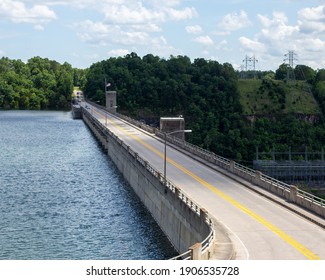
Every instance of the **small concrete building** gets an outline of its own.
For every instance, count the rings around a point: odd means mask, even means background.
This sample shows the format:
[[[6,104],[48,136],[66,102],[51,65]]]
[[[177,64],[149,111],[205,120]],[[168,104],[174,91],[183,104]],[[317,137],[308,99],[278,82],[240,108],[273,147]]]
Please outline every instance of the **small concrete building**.
[[[164,117],[160,118],[160,130],[168,134],[174,131],[178,131],[186,129],[185,128],[185,122],[183,117],[181,116],[179,117]],[[183,140],[185,139],[185,135],[184,131],[180,132],[174,133],[171,135],[174,136]]]
[[[82,119],[82,110],[80,105],[73,104],[72,107],[72,113],[73,119]]]
[[[116,99],[117,92],[115,91],[106,91],[106,109],[110,112],[116,112],[117,105],[115,104],[117,104]]]

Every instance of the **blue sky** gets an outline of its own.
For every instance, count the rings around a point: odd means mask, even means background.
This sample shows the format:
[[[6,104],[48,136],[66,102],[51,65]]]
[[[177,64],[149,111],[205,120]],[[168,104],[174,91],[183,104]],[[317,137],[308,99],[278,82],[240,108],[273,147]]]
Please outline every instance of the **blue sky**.
[[[285,54],[292,50],[296,53],[296,64],[304,64],[316,69],[325,67],[325,5],[323,0],[163,0],[20,0],[0,0],[0,55],[25,61],[34,56],[46,57],[62,63],[66,61],[74,67],[83,68],[89,67],[92,63],[112,57],[122,56],[135,51],[140,57],[149,53],[168,59],[171,55],[185,55],[193,59],[201,57],[218,61],[222,63],[229,62],[239,70],[246,56],[257,59],[256,70],[276,70],[283,61]]]

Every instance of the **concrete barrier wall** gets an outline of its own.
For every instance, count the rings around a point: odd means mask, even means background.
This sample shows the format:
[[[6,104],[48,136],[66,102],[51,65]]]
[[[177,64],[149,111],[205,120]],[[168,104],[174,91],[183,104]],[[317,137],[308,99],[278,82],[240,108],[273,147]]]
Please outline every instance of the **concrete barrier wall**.
[[[191,154],[203,159],[225,170],[224,175],[231,173],[253,184],[296,204],[324,218],[325,218],[325,200],[298,189],[294,196],[296,198],[292,200],[292,189],[290,185],[270,177],[258,171],[248,168],[228,159],[219,156],[211,152],[176,138],[171,136],[167,136],[167,140],[174,145],[179,147],[187,151]],[[164,139],[164,134],[156,129],[155,134]]]
[[[214,234],[212,221],[205,210],[200,208],[181,192],[179,188],[169,183],[165,187],[163,177],[138,155],[127,146],[122,141],[109,131],[101,126],[90,114],[84,111],[83,119],[98,139],[106,149],[108,154],[119,170],[131,186],[158,224],[178,252],[185,253],[183,258],[208,259],[214,253],[214,245],[213,238]],[[200,243],[205,240],[204,244]]]

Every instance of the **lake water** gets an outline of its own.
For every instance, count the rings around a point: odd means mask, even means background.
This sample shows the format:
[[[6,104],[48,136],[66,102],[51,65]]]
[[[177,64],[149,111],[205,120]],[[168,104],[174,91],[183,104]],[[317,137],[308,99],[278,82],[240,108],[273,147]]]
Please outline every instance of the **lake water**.
[[[129,259],[167,259],[177,254],[163,233],[97,142],[82,120],[72,120],[70,112],[16,111],[0,111],[0,259],[70,259],[74,260],[87,259]]]

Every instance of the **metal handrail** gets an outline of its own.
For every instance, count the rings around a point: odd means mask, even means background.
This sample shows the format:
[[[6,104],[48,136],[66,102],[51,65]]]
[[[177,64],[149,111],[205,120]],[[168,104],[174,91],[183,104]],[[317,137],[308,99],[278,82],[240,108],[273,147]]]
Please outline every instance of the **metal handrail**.
[[[201,242],[202,246],[202,253],[205,252],[206,248],[207,250],[209,246],[214,238],[214,230],[210,231],[209,235]]]
[[[298,195],[299,195],[305,199],[306,199],[312,202],[313,203],[318,204],[322,207],[325,207],[325,200],[321,198],[311,194],[305,191],[298,189]]]
[[[271,184],[272,185],[276,186],[281,189],[285,190],[290,191],[290,185],[276,179],[267,175],[261,173],[261,180],[262,180]]]
[[[190,260],[191,258],[191,250],[189,250],[185,252],[170,259],[171,260]]]

